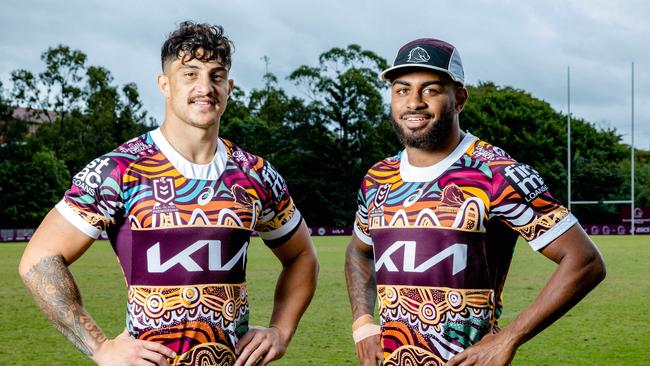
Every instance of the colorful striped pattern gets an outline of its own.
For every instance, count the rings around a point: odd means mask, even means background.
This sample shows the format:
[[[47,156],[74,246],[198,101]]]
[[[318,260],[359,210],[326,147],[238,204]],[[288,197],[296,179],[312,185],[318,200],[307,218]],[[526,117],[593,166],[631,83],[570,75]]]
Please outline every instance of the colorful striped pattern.
[[[497,319],[501,312],[501,294],[516,239],[515,232],[529,241],[554,239],[564,231],[559,231],[546,235],[556,225],[571,215],[550,193],[534,168],[518,163],[500,149],[475,138],[456,161],[450,163],[436,179],[422,182],[404,181],[401,174],[402,153],[375,164],[365,176],[359,194],[355,231],[362,241],[372,244],[374,249],[382,330],[382,341],[386,365],[423,364],[442,365],[456,354],[475,343],[488,333],[498,331]]]
[[[268,162],[237,147],[228,141],[222,139],[227,155],[225,169],[216,180],[188,178],[162,153],[151,133],[147,133],[122,145],[113,151],[95,160],[75,176],[72,187],[65,194],[64,201],[74,214],[82,219],[92,232],[106,230],[117,254],[128,286],[127,327],[133,337],[165,344],[179,355],[171,362],[175,365],[230,365],[235,361],[234,346],[248,328],[249,309],[245,279],[246,252],[250,233],[292,232],[285,225],[296,222],[297,211],[282,179]],[[273,239],[283,241],[285,237],[275,234]]]

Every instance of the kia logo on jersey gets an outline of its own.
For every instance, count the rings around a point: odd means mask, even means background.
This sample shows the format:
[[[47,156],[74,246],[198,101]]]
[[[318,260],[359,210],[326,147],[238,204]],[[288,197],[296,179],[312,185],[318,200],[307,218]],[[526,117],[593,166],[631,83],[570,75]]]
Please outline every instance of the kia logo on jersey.
[[[244,282],[250,234],[250,230],[226,227],[181,227],[134,230],[130,232],[131,240],[128,244],[118,245],[116,249],[129,285],[160,286],[178,286],[202,283],[207,284],[211,283],[236,284]]]
[[[235,265],[241,261],[242,271],[245,267],[245,256],[248,245],[247,241],[236,254],[231,258],[222,259],[222,245],[220,240],[199,240],[189,246],[168,260],[162,262],[161,255],[160,243],[156,243],[147,250],[147,270],[151,273],[164,273],[178,265],[189,272],[198,272],[206,270],[192,258],[193,254],[207,245],[208,250],[207,254],[208,260],[207,270],[212,271],[227,271],[232,270]]]
[[[375,263],[375,270],[378,271],[385,265],[387,271],[392,272],[414,272],[421,273],[426,271],[448,258],[452,258],[452,271],[451,275],[455,275],[464,270],[467,266],[467,244],[456,243],[448,247],[436,254],[428,258],[416,266],[416,253],[417,245],[416,241],[397,241],[387,248]],[[402,260],[395,263],[391,257],[393,253],[403,248],[403,253]]]
[[[479,232],[471,232],[460,230],[447,230],[443,228],[401,227],[384,227],[371,231],[373,242],[375,271],[377,284],[382,285],[426,286],[440,286],[458,288],[492,288],[491,277],[488,270],[489,264],[485,257],[484,234]]]

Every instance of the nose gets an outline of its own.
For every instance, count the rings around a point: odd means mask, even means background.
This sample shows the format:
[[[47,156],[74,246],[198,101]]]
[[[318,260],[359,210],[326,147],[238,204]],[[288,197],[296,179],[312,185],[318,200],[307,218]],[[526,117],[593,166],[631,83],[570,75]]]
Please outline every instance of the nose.
[[[426,103],[425,102],[420,93],[411,93],[407,102],[407,107],[412,110],[417,110],[422,109],[427,107]]]
[[[195,91],[201,94],[206,95],[212,93],[214,90],[213,80],[211,78],[207,73],[203,74],[203,72],[197,79],[195,86]]]

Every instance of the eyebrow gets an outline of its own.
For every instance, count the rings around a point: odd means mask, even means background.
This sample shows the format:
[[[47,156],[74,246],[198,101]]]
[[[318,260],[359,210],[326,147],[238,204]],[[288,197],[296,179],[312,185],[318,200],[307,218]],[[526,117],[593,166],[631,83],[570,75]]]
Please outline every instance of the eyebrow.
[[[444,86],[445,82],[441,80],[428,80],[430,81],[426,81],[421,84],[421,87],[426,87],[431,85],[435,85]],[[396,85],[397,84],[407,86],[411,86],[411,83],[401,80],[398,79],[393,82],[392,85]]]
[[[199,69],[199,67],[194,65],[185,64],[181,64],[179,67],[179,69]]]
[[[179,67],[179,69],[192,69],[196,70],[201,69],[199,66],[188,64],[181,64]],[[210,70],[211,72],[215,72],[228,71],[227,67],[219,66]]]

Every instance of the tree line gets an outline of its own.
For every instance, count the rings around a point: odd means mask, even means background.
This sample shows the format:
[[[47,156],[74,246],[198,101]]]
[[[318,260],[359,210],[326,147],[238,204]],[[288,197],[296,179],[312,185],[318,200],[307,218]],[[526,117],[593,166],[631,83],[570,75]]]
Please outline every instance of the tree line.
[[[376,76],[388,65],[385,59],[357,44],[323,52],[313,65],[301,65],[285,79],[303,91],[303,96],[289,95],[273,73],[264,74],[260,88],[247,91],[235,87],[221,122],[220,135],[273,163],[286,180],[296,203],[310,225],[327,226],[349,226],[353,222],[358,188],[365,172],[375,162],[398,152],[402,148],[392,132],[388,102],[382,97],[389,86]],[[136,84],[115,85],[110,71],[100,66],[87,65],[86,56],[82,51],[60,45],[48,49],[41,55],[45,69],[37,74],[27,70],[14,70],[10,76],[10,85],[5,88],[0,82],[0,136],[5,137],[0,152],[0,228],[35,227],[70,185],[71,177],[93,159],[113,149],[123,142],[158,126],[143,107]],[[483,82],[468,86],[470,98],[460,118],[463,129],[507,151],[518,160],[531,165],[539,171],[555,197],[566,203],[566,115],[554,110],[549,104],[519,89]],[[629,198],[630,151],[615,129],[601,130],[583,119],[572,119],[572,200],[608,200]],[[638,150],[636,165],[636,205],[650,205],[650,152]],[[574,206],[574,213],[585,223],[614,223],[619,221],[618,207],[612,205]],[[46,120],[34,134],[28,133],[28,120]],[[14,119],[13,112],[17,105],[27,109],[29,115]]]

